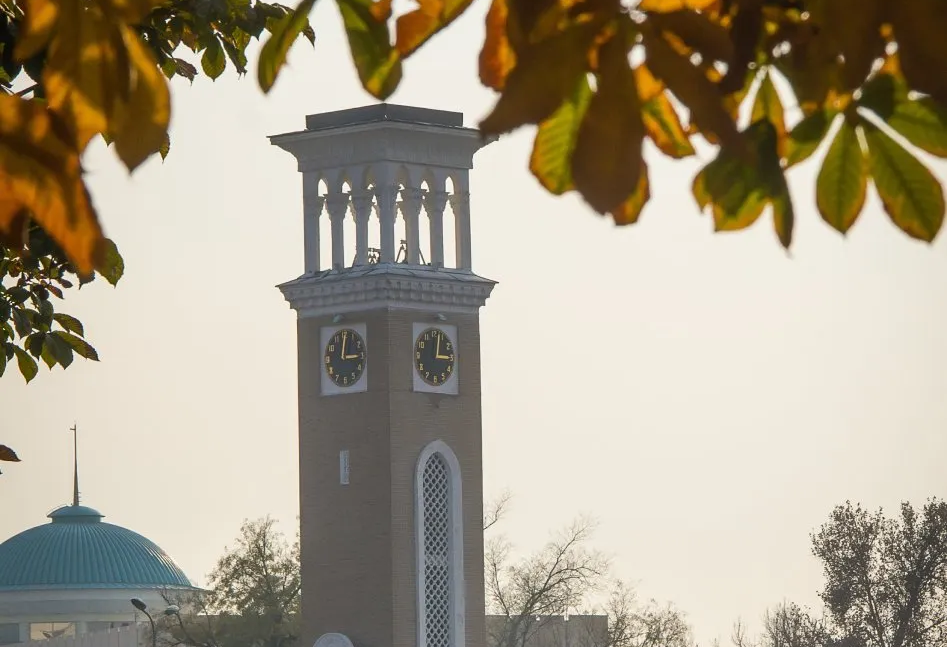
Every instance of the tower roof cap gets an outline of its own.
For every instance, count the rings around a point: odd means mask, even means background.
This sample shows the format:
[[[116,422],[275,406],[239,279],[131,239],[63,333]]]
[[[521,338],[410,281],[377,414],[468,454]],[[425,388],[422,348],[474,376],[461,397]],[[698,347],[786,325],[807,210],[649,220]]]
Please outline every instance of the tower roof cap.
[[[463,128],[463,113],[457,112],[386,103],[309,115],[306,118],[306,130],[320,130],[380,122],[395,122],[421,124],[458,128]]]

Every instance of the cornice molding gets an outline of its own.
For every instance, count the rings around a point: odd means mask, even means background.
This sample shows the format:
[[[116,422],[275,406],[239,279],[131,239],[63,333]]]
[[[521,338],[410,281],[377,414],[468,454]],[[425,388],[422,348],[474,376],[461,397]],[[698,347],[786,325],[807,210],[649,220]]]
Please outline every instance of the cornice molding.
[[[304,318],[368,310],[380,307],[435,310],[446,312],[476,313],[485,303],[497,283],[468,272],[441,269],[436,270],[426,266],[407,266],[403,264],[377,264],[323,272],[304,276],[278,286],[291,307],[297,311],[298,318]]]

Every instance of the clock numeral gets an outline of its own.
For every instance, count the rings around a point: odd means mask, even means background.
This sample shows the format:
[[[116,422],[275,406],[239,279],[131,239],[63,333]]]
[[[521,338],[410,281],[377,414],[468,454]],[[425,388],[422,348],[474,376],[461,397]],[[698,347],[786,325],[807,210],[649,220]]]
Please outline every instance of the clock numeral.
[[[330,352],[334,352],[335,350],[335,344],[330,344],[328,347],[328,351]]]
[[[331,359],[329,355],[325,355],[324,360],[325,364],[328,365],[330,364],[331,360]]]
[[[446,370],[449,375],[452,371],[453,366],[452,365],[448,365]]]

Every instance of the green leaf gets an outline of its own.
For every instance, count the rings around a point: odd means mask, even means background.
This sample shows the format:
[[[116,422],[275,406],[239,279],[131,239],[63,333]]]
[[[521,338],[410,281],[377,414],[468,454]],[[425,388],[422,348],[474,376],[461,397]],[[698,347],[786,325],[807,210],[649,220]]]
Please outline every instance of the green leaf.
[[[695,151],[682,125],[678,116],[666,94],[662,92],[644,104],[642,108],[642,120],[647,134],[653,142],[664,154],[676,159],[680,159],[694,155]]]
[[[125,267],[123,259],[118,250],[116,244],[110,239],[104,238],[104,251],[101,264],[96,269],[112,286],[116,285],[123,275]]]
[[[201,59],[201,65],[205,74],[213,80],[219,77],[224,71],[226,67],[226,57],[222,47],[219,41],[216,37],[212,37],[208,42]]]
[[[942,187],[930,171],[910,153],[878,128],[866,123],[864,129],[869,151],[869,161],[872,178],[885,209],[897,227],[912,237],[929,242],[935,238],[943,222],[945,205]]]
[[[20,462],[19,458],[13,449],[5,445],[0,444],[0,461],[13,462]]]
[[[39,304],[39,310],[40,316],[39,320],[42,326],[43,326],[47,329],[52,325],[54,314],[54,309],[52,303],[47,300],[42,300]]]
[[[272,30],[271,35],[261,49],[258,66],[258,79],[261,89],[265,92],[269,92],[286,60],[288,51],[299,35],[308,25],[308,17],[316,0],[301,0],[300,4],[292,11],[279,20]]]
[[[28,383],[35,377],[38,372],[38,366],[34,359],[25,351],[21,348],[14,346],[14,350],[17,360],[19,370],[27,383]]]
[[[341,14],[355,65],[364,88],[376,98],[385,99],[393,92],[400,82],[402,75],[401,58],[392,45],[387,22],[383,17],[376,16],[375,0],[336,0]]]
[[[61,331],[55,331],[51,334],[55,335],[67,343],[75,353],[86,359],[94,361],[99,361],[99,357],[96,350],[89,344],[85,340],[70,333]]]
[[[913,145],[931,154],[942,158],[947,157],[947,112],[929,97],[925,97],[917,100],[906,100],[898,103],[886,123]]]
[[[863,208],[866,196],[868,176],[867,161],[859,143],[855,127],[847,119],[839,129],[827,153],[817,179],[816,190],[816,202],[822,218],[835,229],[844,234],[853,224]]]
[[[12,319],[14,323],[17,334],[21,337],[24,337],[32,331],[33,327],[28,317],[24,311],[17,308],[12,309]]]
[[[54,320],[62,326],[67,331],[76,333],[80,336],[84,336],[83,324],[76,318],[70,315],[63,313],[55,313],[53,316]]]
[[[45,336],[44,343],[44,352],[47,348],[55,360],[57,362],[65,368],[69,366],[73,360],[73,350],[69,343],[56,334],[52,333]]]
[[[897,104],[905,100],[907,96],[907,88],[902,78],[896,78],[893,74],[886,72],[877,74],[865,84],[861,91],[861,95],[858,101],[858,105],[869,109],[886,121],[891,115]]]
[[[58,361],[53,353],[52,349],[46,342],[47,335],[44,334],[41,338],[43,342],[42,347],[40,350],[40,357],[50,370],[52,369]]]
[[[587,77],[581,77],[575,92],[547,119],[539,124],[530,160],[530,169],[533,174],[546,189],[555,195],[560,195],[574,188],[571,173],[571,157],[576,144],[580,124],[588,106],[592,94]]]
[[[789,133],[787,140],[785,163],[787,169],[809,158],[818,148],[828,131],[837,113],[818,110],[801,120]]]
[[[7,365],[6,346],[5,344],[0,344],[0,361],[0,375],[1,377],[4,373]]]

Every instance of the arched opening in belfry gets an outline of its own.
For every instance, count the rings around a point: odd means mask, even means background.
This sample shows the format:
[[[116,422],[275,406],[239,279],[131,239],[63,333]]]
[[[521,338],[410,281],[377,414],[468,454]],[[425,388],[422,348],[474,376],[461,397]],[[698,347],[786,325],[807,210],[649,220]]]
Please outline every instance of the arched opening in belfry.
[[[425,177],[421,182],[420,187],[425,203],[419,218],[419,225],[420,255],[422,264],[432,265],[431,242],[431,220],[429,210],[431,192],[435,190],[432,177]]]
[[[355,186],[351,180],[347,178],[342,186],[342,191],[348,195],[348,204],[342,219],[343,231],[343,267],[350,267],[355,264],[356,248],[356,221],[352,206],[353,197],[354,191],[353,186]]]
[[[332,249],[331,224],[323,202],[316,216],[318,221],[318,232],[320,267],[316,268],[316,271],[331,267]],[[329,186],[324,176],[318,180],[318,195],[322,201],[324,201],[329,192]]]
[[[445,189],[450,197],[444,212],[443,221],[444,257],[444,266],[448,268],[454,268],[458,267],[457,258],[457,248],[456,235],[457,233],[454,201],[455,193],[455,183],[453,177],[448,177],[445,184]]]

